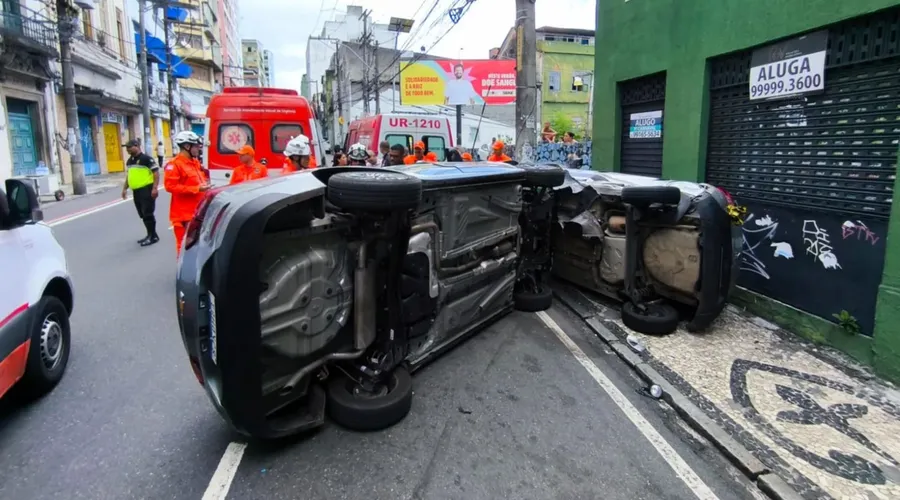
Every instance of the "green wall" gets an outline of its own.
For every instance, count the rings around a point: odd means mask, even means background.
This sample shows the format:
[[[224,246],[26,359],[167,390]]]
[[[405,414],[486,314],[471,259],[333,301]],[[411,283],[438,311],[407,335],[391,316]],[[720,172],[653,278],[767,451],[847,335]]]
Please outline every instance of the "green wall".
[[[599,170],[618,171],[621,119],[619,106],[618,83],[639,77],[662,72],[666,74],[666,101],[664,113],[663,177],[673,179],[704,180],[708,97],[708,60],[713,57],[747,49],[900,4],[898,0],[855,0],[848,2],[829,0],[629,0],[598,3],[596,37],[593,140],[593,166]],[[900,237],[889,235],[900,235],[900,206],[893,204],[883,277],[878,296],[875,331],[872,339],[861,338],[844,342],[828,342],[828,334],[820,338],[862,360],[869,357],[879,374],[900,382],[900,329],[892,326],[900,323]],[[774,312],[780,305],[772,303],[760,308],[773,310],[769,317],[792,317]],[[867,348],[872,356],[860,355]],[[900,190],[899,180],[893,190]]]
[[[542,66],[541,120],[545,122],[550,120],[555,113],[562,113],[573,119],[580,119],[581,123],[580,129],[585,129],[587,125],[590,95],[589,91],[573,91],[571,87],[573,77],[576,72],[592,72],[594,67],[594,46],[558,41],[537,41],[537,50],[541,54]],[[561,90],[552,92],[549,87],[549,74],[554,71],[560,72]],[[566,131],[556,131],[561,134]]]

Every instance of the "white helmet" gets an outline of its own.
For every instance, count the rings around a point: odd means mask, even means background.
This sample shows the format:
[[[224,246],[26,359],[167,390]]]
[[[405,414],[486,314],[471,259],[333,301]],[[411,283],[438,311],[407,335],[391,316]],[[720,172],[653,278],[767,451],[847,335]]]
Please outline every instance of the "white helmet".
[[[286,145],[284,150],[284,154],[286,157],[297,156],[311,156],[311,151],[309,138],[301,134],[291,139]]]
[[[350,146],[347,155],[349,159],[359,161],[363,161],[367,160],[369,156],[366,148],[362,143],[357,143]]]
[[[180,146],[184,144],[198,145],[202,145],[202,139],[195,133],[189,130],[185,130],[177,133],[174,138],[174,143],[176,146]]]

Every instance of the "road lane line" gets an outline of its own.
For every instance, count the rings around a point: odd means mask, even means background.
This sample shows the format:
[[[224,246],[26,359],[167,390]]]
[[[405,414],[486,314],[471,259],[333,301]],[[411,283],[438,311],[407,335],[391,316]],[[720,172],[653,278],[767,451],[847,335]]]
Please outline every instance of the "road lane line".
[[[675,472],[693,492],[698,499],[705,500],[719,500],[716,495],[655,428],[600,369],[562,329],[546,312],[536,312],[538,316],[544,324],[554,332],[557,337],[626,416],[648,440]]]
[[[100,205],[59,217],[45,223],[49,226],[52,227],[84,217],[121,204],[126,203],[130,199],[118,199]]]
[[[218,465],[201,500],[225,500],[246,448],[246,443],[231,442],[227,447]]]

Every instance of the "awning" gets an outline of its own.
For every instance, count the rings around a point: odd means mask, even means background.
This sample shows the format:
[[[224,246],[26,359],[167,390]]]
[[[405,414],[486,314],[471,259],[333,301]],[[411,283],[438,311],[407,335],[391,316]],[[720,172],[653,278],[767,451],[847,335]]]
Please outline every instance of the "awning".
[[[145,31],[148,54],[148,60],[158,63],[164,62],[165,58],[166,46],[163,40],[153,36],[149,32]],[[135,45],[137,54],[140,55],[141,40],[140,33],[138,30],[134,36]],[[161,53],[163,57],[159,57]]]
[[[179,23],[185,23],[188,17],[188,10],[186,9],[175,7],[167,7],[166,10],[165,15],[168,20],[173,21]]]
[[[192,77],[192,69],[183,59],[173,54],[169,56],[172,64],[172,74],[175,79],[187,79]],[[159,65],[159,69],[162,71],[167,71],[167,65],[165,59],[165,55],[163,52],[162,56],[163,60]]]

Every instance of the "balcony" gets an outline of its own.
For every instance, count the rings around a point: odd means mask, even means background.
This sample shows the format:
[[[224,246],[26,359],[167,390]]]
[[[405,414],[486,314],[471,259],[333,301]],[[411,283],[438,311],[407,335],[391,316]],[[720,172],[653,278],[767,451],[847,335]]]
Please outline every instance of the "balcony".
[[[213,66],[216,70],[221,71],[223,68],[223,64],[221,50],[218,46],[204,48],[182,47],[175,47],[175,54],[185,60],[202,63]]]
[[[0,36],[6,44],[18,46],[32,52],[54,58],[58,56],[57,28],[55,22],[42,18],[36,13],[30,12],[22,13],[25,8],[20,6],[15,2],[2,1],[0,13]]]
[[[219,41],[219,37],[218,20],[216,15],[209,2],[205,0],[202,4],[201,15],[202,22],[204,26],[204,33],[211,38],[212,40]]]

